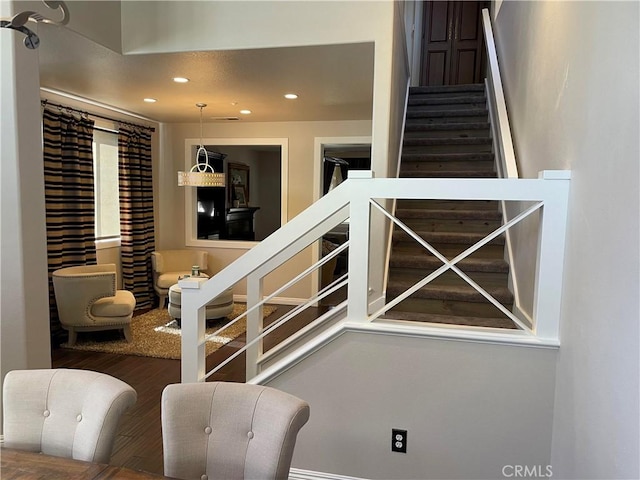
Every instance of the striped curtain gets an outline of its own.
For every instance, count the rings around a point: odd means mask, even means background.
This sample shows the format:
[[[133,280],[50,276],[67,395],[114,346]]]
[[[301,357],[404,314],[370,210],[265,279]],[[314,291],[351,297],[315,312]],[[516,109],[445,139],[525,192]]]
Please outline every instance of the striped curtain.
[[[84,264],[96,264],[94,224],[94,189],[92,143],[94,121],[55,109],[45,108],[43,112],[43,147],[45,186],[46,218],[50,305],[51,336],[54,347],[66,339],[66,334],[59,323],[52,280],[52,272],[63,267]]]
[[[154,222],[152,176],[151,131],[121,125],[119,132],[119,175],[122,273],[123,288],[132,292],[136,299],[136,309],[151,308],[154,300],[151,254],[154,250]]]

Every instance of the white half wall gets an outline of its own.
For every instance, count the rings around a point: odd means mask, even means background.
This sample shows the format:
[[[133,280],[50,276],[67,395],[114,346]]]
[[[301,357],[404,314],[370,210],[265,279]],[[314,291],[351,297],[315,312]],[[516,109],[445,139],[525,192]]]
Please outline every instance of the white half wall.
[[[552,461],[554,477],[566,479],[640,479],[639,408],[639,230],[639,69],[640,50],[638,2],[566,2],[544,1],[526,2],[502,1],[497,14],[494,28],[514,138],[521,171],[525,177],[533,177],[538,171],[548,169],[568,169],[572,171],[559,358],[554,416]]]
[[[289,392],[307,401],[311,409],[310,419],[298,435],[292,467],[337,475],[373,479],[497,479],[513,472],[508,465],[541,465],[545,472],[550,460],[557,350],[361,333],[346,333],[270,382],[270,386]],[[390,451],[392,428],[407,429],[407,454]]]

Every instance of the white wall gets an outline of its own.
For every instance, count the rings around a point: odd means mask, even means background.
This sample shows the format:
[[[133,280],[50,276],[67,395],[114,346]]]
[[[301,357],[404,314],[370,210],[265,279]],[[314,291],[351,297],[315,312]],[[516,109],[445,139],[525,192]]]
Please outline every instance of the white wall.
[[[121,2],[117,0],[104,1],[86,0],[67,0],[66,4],[69,8],[69,23],[64,27],[74,31],[112,50],[120,53],[122,49],[121,20]],[[27,0],[19,2],[21,6],[18,11],[28,10],[37,12],[48,18],[55,20],[61,20],[61,15],[58,10],[49,9],[41,0]],[[30,28],[35,24],[29,23]]]
[[[44,175],[42,166],[41,121],[38,88],[38,62],[37,51],[27,50],[22,43],[24,35],[4,29],[0,32],[0,56],[3,60],[1,80],[0,112],[2,117],[0,178],[1,182],[1,253],[0,257],[1,283],[0,309],[1,367],[2,381],[7,372],[16,369],[51,367],[49,328],[49,316],[44,195]],[[0,2],[0,17],[5,18],[24,10],[19,5],[14,11],[12,2]]]
[[[516,148],[522,173],[530,178],[543,169],[571,169],[572,173],[560,347],[554,418],[552,462],[554,478],[639,478],[639,304],[639,153],[638,142],[639,120],[639,4],[635,2],[521,2],[503,1],[500,6],[494,27]]]
[[[122,2],[122,24],[123,52],[130,54],[233,49],[241,49],[374,42],[374,100],[372,118],[376,119],[372,135],[372,158],[386,159],[389,148],[390,105],[392,92],[392,47],[396,5],[391,1],[268,1],[206,1]]]
[[[555,378],[556,350],[370,334],[346,333],[268,384],[306,400],[310,405],[310,419],[298,436],[292,467],[301,469],[371,479],[504,479],[502,470],[505,465],[548,465],[550,457]],[[391,452],[391,428],[407,429],[407,454]]]
[[[348,1],[334,2],[298,0],[288,1],[258,1],[237,2],[219,1],[205,1],[122,2],[122,16],[123,52],[128,53],[153,53],[186,51],[267,48],[290,46],[337,44],[370,41],[383,37],[389,30],[393,5],[388,1]],[[144,23],[139,19],[148,19]]]

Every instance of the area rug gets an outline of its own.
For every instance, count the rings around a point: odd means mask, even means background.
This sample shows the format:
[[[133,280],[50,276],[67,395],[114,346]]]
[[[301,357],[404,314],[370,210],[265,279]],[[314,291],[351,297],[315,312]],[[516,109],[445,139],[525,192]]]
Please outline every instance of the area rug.
[[[132,342],[126,342],[120,330],[97,332],[79,332],[76,344],[70,347],[65,343],[60,346],[68,349],[171,359],[180,359],[181,347],[181,331],[176,322],[170,318],[167,309],[156,309],[134,317],[131,324],[132,336]],[[246,320],[242,318],[230,327],[226,329],[213,339],[206,341],[206,355],[211,354],[222,346],[234,340],[246,331]],[[212,334],[222,326],[246,311],[246,304],[235,303],[233,312],[226,318],[211,321],[207,321],[207,334]],[[266,305],[263,309],[265,319],[277,309],[273,306]]]

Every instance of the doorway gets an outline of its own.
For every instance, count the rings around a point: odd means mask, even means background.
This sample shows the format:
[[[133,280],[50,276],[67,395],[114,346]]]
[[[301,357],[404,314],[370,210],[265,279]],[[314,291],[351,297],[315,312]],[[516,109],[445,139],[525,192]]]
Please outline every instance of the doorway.
[[[423,1],[423,17],[422,56],[420,82],[421,86],[451,85],[481,83],[485,77],[486,67],[486,55],[482,24],[482,9],[489,7],[489,1]]]
[[[314,179],[315,177],[314,196],[317,200],[326,194],[339,183],[348,177],[348,170],[371,170],[371,137],[316,137],[314,149],[315,164]],[[312,254],[315,261],[328,254],[348,239],[348,221],[337,226],[325,235],[317,242],[313,246]],[[322,271],[318,271],[313,280],[313,288],[316,292],[330,283],[347,270],[348,260],[348,250],[323,266]],[[332,307],[340,303],[346,296],[346,286],[323,299],[321,306]]]

